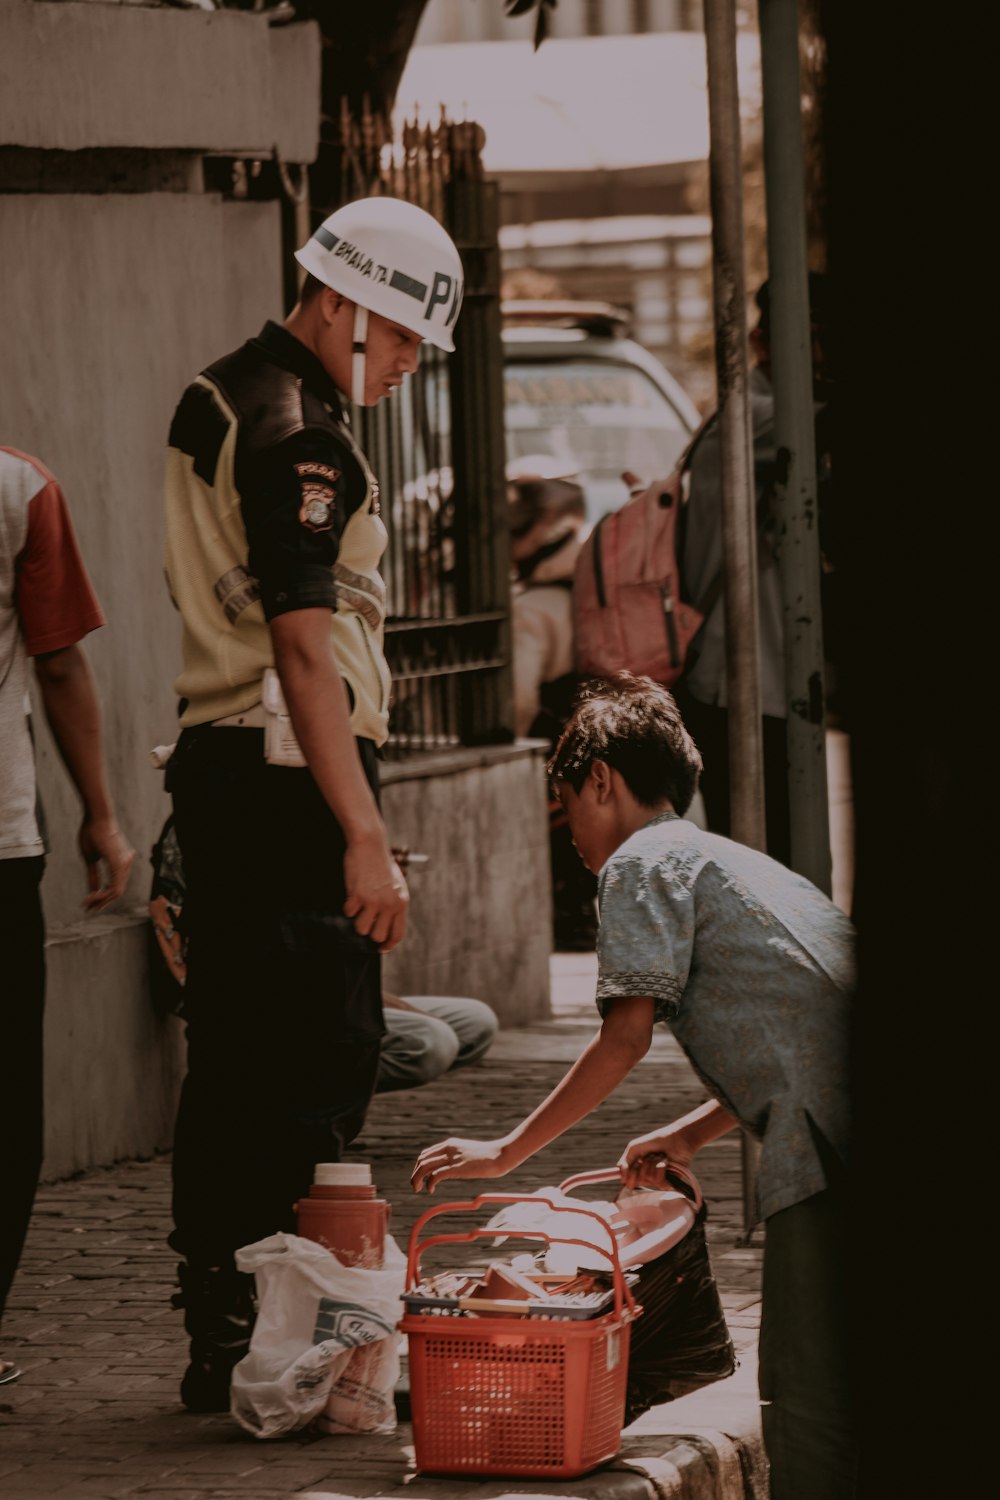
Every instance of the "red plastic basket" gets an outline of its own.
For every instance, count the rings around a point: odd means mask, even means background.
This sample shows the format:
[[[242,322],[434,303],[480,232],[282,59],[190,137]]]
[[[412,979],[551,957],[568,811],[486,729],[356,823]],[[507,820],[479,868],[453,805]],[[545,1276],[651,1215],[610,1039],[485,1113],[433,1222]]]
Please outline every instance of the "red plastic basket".
[[[616,1247],[603,1218],[591,1213],[611,1248],[537,1231],[506,1231],[521,1238],[588,1246],[606,1256],[613,1270],[614,1308],[603,1316],[583,1321],[485,1316],[466,1318],[407,1312],[400,1325],[408,1338],[412,1417],[417,1469],[429,1474],[575,1478],[616,1457],[623,1423],[631,1321],[641,1312],[625,1282]],[[407,1290],[418,1286],[420,1256],[433,1245],[465,1243],[497,1233],[485,1228],[420,1237],[428,1221],[444,1213],[474,1213],[487,1204],[508,1204],[523,1201],[519,1195],[482,1195],[471,1201],[443,1204],[425,1213],[413,1228],[409,1244]],[[536,1197],[557,1212],[588,1213],[584,1208],[568,1210]]]

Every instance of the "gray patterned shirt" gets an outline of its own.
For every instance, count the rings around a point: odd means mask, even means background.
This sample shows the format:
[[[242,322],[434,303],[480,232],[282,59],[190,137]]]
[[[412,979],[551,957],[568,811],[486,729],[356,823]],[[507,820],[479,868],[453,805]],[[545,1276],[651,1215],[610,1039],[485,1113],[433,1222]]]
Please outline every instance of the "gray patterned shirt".
[[[810,1121],[846,1162],[849,1142],[849,1028],[854,979],[854,932],[849,920],[818,888],[768,857],[668,813],[655,817],[620,847],[600,872],[597,1002],[602,1015],[618,996],[651,996],[656,1004],[656,1019],[666,1021],[706,1087],[762,1144],[757,1187],[759,1216],[765,1218],[822,1190],[826,1184]]]

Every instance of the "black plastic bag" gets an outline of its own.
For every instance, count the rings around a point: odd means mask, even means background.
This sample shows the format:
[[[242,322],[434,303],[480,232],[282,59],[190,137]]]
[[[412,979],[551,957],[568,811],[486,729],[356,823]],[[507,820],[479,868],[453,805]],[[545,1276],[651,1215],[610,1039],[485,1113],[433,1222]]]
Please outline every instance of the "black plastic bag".
[[[710,1264],[703,1213],[685,1237],[667,1253],[638,1268],[639,1278],[632,1292],[644,1311],[631,1328],[625,1419],[626,1426],[654,1405],[662,1404],[735,1373],[737,1362]]]

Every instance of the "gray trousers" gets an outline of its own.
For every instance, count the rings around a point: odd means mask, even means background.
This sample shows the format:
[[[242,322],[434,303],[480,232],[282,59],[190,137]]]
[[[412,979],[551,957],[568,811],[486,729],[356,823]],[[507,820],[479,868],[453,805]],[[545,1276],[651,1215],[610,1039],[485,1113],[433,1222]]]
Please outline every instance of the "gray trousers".
[[[386,1006],[384,1012],[386,1031],[383,1037],[375,1089],[376,1093],[419,1086],[433,1080],[453,1066],[473,1062],[484,1056],[499,1029],[496,1015],[488,1005],[476,999],[456,997],[406,996],[408,1003],[418,1008],[418,1013]]]

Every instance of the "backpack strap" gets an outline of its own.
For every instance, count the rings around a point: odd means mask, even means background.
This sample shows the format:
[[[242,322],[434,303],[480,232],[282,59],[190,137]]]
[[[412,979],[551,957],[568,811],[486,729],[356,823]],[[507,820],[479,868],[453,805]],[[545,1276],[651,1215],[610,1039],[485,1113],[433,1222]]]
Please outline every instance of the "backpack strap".
[[[594,574],[595,589],[600,608],[606,608],[607,602],[604,574],[602,542],[602,528],[604,523],[608,518],[608,513],[600,519],[594,527],[591,534],[592,550],[592,562]]]
[[[520,582],[530,585],[532,573],[539,565],[555,555],[565,548],[575,535],[574,531],[567,531],[551,541],[542,545],[529,557],[522,559],[517,565],[518,577]],[[547,580],[537,586],[544,586],[556,580]]]
[[[704,436],[709,428],[717,418],[718,412],[714,411],[705,418],[690,440],[677,463],[676,468],[682,474],[688,470],[694,455]]]

